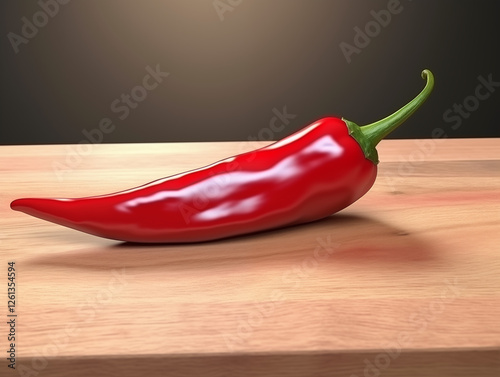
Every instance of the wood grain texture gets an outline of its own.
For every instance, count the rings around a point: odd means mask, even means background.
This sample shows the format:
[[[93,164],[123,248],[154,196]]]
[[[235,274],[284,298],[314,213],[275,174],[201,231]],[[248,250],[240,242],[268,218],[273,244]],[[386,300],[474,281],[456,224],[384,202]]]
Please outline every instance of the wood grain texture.
[[[267,144],[252,142],[94,145],[78,154],[78,146],[0,146],[1,191],[0,224],[0,256],[4,271],[4,293],[7,286],[7,261],[17,262],[17,364],[45,376],[200,376],[499,376],[500,364],[500,139],[454,139],[446,140],[384,140],[378,148],[381,161],[377,180],[371,191],[346,210],[316,223],[201,244],[144,246],[124,244],[87,235],[9,210],[9,202],[17,197],[40,196],[72,197],[103,194],[137,186],[161,177],[202,166],[228,156]],[[7,347],[7,329],[2,326],[1,343],[4,354]],[[6,292],[1,313],[3,323],[7,317]],[[9,372],[5,364],[0,366],[0,373]]]

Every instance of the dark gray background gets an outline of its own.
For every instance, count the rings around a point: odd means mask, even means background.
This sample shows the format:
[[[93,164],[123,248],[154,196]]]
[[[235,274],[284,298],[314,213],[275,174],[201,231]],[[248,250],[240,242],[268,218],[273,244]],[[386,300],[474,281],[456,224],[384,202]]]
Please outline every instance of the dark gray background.
[[[436,76],[436,88],[428,102],[406,123],[392,134],[391,138],[431,138],[434,128],[442,128],[449,137],[500,137],[498,111],[500,88],[493,88],[487,99],[474,101],[479,76],[500,82],[500,61],[498,52],[500,1],[400,0],[402,11],[391,19],[349,63],[340,48],[342,42],[354,45],[355,27],[363,28],[374,19],[371,12],[386,9],[394,0],[135,0],[73,0],[57,9],[57,13],[15,52],[9,37],[10,32],[22,35],[23,19],[44,21],[38,1],[5,0],[0,3],[2,18],[0,144],[77,143],[87,138],[83,132],[98,129],[101,119],[110,118],[115,128],[102,136],[102,142],[151,142],[279,139],[326,115],[343,116],[360,124],[370,123],[396,110],[420,91],[424,83],[420,76],[422,68],[430,68]],[[147,66],[157,67],[171,74],[123,119],[111,109],[111,103],[141,83]],[[273,117],[273,109],[284,109],[297,116],[278,131],[265,131]],[[447,110],[466,101],[477,108],[452,121],[442,118]],[[215,9],[223,4],[227,11],[220,16]],[[56,0],[41,0],[48,5]]]

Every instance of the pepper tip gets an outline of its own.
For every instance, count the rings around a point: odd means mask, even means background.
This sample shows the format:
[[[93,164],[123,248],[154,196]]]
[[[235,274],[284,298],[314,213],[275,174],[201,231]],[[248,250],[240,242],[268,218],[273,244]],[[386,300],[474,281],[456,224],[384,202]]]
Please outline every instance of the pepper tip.
[[[10,203],[10,207],[12,210],[19,211],[19,207],[20,207],[22,203],[22,199],[15,199]]]

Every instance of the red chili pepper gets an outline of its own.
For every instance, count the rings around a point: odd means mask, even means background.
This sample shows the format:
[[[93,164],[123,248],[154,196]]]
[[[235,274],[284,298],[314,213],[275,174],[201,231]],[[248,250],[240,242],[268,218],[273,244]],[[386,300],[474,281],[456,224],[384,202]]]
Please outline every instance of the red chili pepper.
[[[407,119],[427,98],[433,89],[434,79],[430,70],[423,70],[422,77],[427,79],[426,86],[418,96],[395,113],[375,123],[361,127],[347,120],[330,117],[321,119],[285,138],[261,149],[231,157],[198,169],[161,179],[136,188],[107,195],[70,199],[30,198],[14,200],[11,204],[11,208],[48,221],[98,236],[124,241],[154,243],[172,243],[205,241],[314,221],[328,216],[347,207],[365,194],[372,186],[376,178],[378,158],[375,147],[383,138]]]

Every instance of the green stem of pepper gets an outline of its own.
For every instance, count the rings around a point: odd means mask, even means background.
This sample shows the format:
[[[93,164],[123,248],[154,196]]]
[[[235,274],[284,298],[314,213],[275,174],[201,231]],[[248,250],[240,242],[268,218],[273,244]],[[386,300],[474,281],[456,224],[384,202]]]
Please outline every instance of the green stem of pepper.
[[[378,143],[410,117],[425,101],[429,96],[433,89],[434,85],[434,75],[427,69],[422,72],[422,77],[427,80],[426,86],[415,98],[399,110],[385,118],[374,123],[360,127],[354,123],[344,119],[348,127],[350,133],[359,143],[366,157],[376,164],[378,163],[378,155],[375,147]]]

